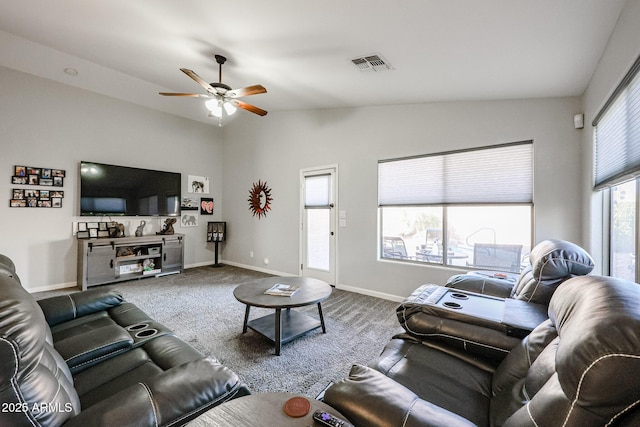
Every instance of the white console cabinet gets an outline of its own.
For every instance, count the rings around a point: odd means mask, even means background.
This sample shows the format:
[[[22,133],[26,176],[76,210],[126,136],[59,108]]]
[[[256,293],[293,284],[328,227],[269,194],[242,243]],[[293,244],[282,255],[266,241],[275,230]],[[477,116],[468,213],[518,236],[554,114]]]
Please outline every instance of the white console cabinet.
[[[82,290],[86,290],[88,287],[134,279],[182,272],[184,268],[184,235],[180,234],[136,237],[104,238],[78,240],[78,252],[77,283]]]

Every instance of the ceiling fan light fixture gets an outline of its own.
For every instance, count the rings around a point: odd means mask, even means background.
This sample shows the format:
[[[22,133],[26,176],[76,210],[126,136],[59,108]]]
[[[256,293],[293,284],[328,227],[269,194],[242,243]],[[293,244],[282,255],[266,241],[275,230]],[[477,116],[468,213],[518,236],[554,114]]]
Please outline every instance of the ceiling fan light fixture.
[[[222,115],[222,101],[216,98],[206,101],[205,104],[206,108],[211,112],[210,116],[212,115],[216,117],[221,117]]]
[[[225,111],[228,115],[233,115],[237,110],[237,108],[229,102],[224,102],[223,107]]]
[[[210,116],[218,117],[222,117],[223,111],[229,116],[234,114],[238,110],[234,105],[227,101],[223,101],[223,99],[219,98],[215,98],[207,101],[205,103],[206,108],[210,111]]]

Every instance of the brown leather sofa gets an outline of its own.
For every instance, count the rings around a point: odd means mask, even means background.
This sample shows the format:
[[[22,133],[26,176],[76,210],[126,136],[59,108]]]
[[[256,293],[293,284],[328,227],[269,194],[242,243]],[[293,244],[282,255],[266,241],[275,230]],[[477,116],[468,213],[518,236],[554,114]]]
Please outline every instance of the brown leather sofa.
[[[0,426],[179,426],[218,404],[250,393],[237,375],[210,357],[205,357],[192,347],[178,338],[167,328],[151,319],[135,305],[125,302],[117,292],[99,289],[36,301],[22,286],[10,259],[0,254],[0,401],[3,405],[0,414]]]
[[[548,318],[515,346],[498,366],[473,352],[451,346],[441,341],[421,340],[405,335],[394,338],[387,344],[378,360],[369,367],[355,365],[347,378],[331,386],[324,395],[324,401],[338,410],[359,427],[388,426],[490,426],[523,427],[563,426],[568,427],[603,426],[640,426],[640,285],[615,278],[595,276],[583,276],[569,279],[560,285],[552,296],[548,309]]]

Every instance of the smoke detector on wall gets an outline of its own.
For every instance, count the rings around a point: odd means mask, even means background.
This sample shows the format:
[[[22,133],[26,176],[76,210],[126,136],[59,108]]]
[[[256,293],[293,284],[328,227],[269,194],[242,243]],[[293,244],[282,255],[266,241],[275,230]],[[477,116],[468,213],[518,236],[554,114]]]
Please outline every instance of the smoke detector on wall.
[[[351,59],[349,60],[362,72],[368,72],[373,71],[375,72],[389,70],[393,70],[393,67],[379,54],[372,54],[364,56]]]

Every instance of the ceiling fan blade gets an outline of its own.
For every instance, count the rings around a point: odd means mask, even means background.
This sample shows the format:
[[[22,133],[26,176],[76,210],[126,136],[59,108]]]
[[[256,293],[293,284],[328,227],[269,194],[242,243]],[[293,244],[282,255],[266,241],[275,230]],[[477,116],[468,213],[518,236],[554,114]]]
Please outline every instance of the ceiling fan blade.
[[[238,98],[258,94],[266,93],[268,91],[261,85],[254,85],[248,87],[237,89],[233,89],[227,92],[225,96],[232,98]]]
[[[263,116],[267,115],[267,111],[255,106],[238,100],[233,99],[228,102],[230,102],[237,107],[256,114]]]
[[[170,96],[191,97],[210,98],[213,96],[206,94],[202,94],[182,93],[173,93],[161,92],[158,94],[165,96]]]
[[[205,89],[208,93],[213,94],[217,94],[217,92],[210,84],[205,81],[200,77],[193,71],[185,68],[180,68],[180,70],[191,78]]]

